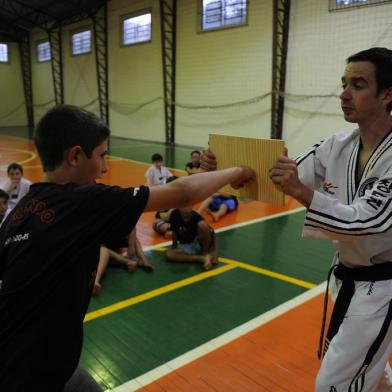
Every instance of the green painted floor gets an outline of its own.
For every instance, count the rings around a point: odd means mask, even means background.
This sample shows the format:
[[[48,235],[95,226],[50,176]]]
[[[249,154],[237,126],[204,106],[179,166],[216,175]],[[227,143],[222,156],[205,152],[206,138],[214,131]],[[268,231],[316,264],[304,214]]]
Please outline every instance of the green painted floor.
[[[163,364],[189,351],[306,291],[301,287],[240,268],[237,268],[158,296],[121,310],[85,323],[85,340],[82,362],[96,378],[104,389],[114,388]],[[324,281],[332,258],[333,248],[329,242],[303,239],[301,235],[304,213],[300,212],[218,233],[219,253],[221,257],[243,262],[316,284]],[[132,274],[117,268],[109,269],[103,281],[103,290],[99,297],[92,300],[90,311],[95,310],[199,274],[203,272],[199,265],[167,263],[163,252],[151,251],[147,253],[156,270],[152,273],[141,271]],[[164,147],[156,145],[115,139],[111,144],[111,155],[147,162],[151,154],[157,152],[167,155]],[[190,149],[175,149],[171,156],[172,162],[165,165],[182,169],[188,160]]]
[[[126,308],[92,320],[85,323],[85,342],[81,361],[96,378],[104,389],[114,388],[193,349],[304,292],[305,288],[240,268],[236,268],[217,275],[138,303]],[[334,251],[330,242],[302,239],[303,211],[226,231],[218,234],[220,256],[277,272],[315,284],[324,281]],[[110,268],[105,275],[101,296],[92,299],[89,312],[96,310],[194,276],[199,276],[203,272],[199,265],[167,263],[163,252],[151,251],[146,253],[156,269],[152,274],[139,270],[133,273],[117,268]],[[178,147],[168,148],[159,144],[112,138],[110,154],[120,157],[148,163],[152,154],[159,151],[164,157],[166,166],[183,170],[193,148]],[[221,263],[217,268],[221,268],[225,265]]]

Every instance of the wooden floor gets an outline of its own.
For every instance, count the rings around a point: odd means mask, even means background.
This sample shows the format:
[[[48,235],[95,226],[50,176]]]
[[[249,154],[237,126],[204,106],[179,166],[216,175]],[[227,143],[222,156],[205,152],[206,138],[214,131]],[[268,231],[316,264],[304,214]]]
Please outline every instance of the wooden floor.
[[[92,300],[85,322],[85,341],[82,362],[94,376],[104,389],[120,392],[137,390],[154,391],[292,391],[311,392],[319,365],[316,354],[321,317],[321,286],[333,251],[329,242],[301,240],[303,212],[295,201],[287,198],[285,208],[280,208],[257,202],[242,203],[238,211],[228,215],[216,224],[207,219],[218,231],[220,262],[217,269],[204,273],[198,265],[171,264],[166,262],[161,246],[165,241],[152,231],[153,213],[144,213],[138,224],[138,236],[156,268],[151,275],[139,270],[132,275],[120,270],[109,270],[105,278],[102,295]],[[141,156],[141,148],[137,148],[138,156],[132,155],[132,144],[128,150],[114,140],[112,154],[109,158],[109,173],[102,179],[104,183],[125,186],[144,184],[149,155],[154,146],[149,146],[145,156]],[[39,160],[30,141],[0,134],[0,181],[6,177],[6,165],[12,161],[20,161],[25,169],[25,176],[33,181],[42,181],[43,175]],[[178,175],[183,175],[183,158],[172,170]]]

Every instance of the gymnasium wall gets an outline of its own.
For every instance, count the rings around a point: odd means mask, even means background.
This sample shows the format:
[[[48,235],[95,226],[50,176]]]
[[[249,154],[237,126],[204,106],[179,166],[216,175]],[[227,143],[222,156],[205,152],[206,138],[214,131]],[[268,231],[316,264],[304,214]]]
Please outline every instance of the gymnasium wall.
[[[270,101],[272,57],[272,1],[249,0],[248,24],[244,26],[199,33],[199,0],[178,0],[177,18],[176,123],[176,143],[190,145],[206,145],[209,132],[254,137],[270,137]],[[344,122],[339,105],[340,80],[347,56],[359,50],[375,45],[392,47],[392,3],[335,12],[328,12],[328,0],[292,0],[291,10],[286,92],[286,104],[283,136],[288,144],[290,155],[295,155],[308,146],[339,130],[352,129],[353,125]],[[130,138],[161,142],[165,141],[161,47],[159,11],[159,0],[113,0],[108,2],[109,36],[109,79],[110,123],[113,135]],[[63,49],[65,102],[82,106],[98,114],[95,57],[94,53],[72,56],[70,52],[70,33],[92,23],[86,20],[63,28]],[[0,85],[4,103],[0,108],[0,126],[26,124],[22,84],[17,44],[11,44],[11,64],[0,64]],[[33,92],[36,122],[53,102],[53,89],[50,63],[36,63],[36,42],[45,37],[44,33],[37,30],[32,35],[32,58]],[[126,46],[121,45],[121,17],[148,8],[152,10],[152,42]],[[1,117],[19,106],[23,105],[12,114]]]
[[[54,104],[54,93],[52,77],[52,70],[50,61],[38,63],[37,58],[37,44],[48,39],[46,33],[40,30],[34,30],[31,35],[31,52],[32,74],[32,85],[34,109],[34,119],[36,123],[47,110],[50,107]]]
[[[108,3],[109,9],[109,96],[111,104],[110,117],[110,123],[113,135],[129,138],[163,142],[165,138],[164,112],[162,99],[163,95],[163,86],[160,33],[159,0],[136,0],[131,2],[126,0],[113,0]],[[121,46],[121,17],[141,10],[152,9],[152,38],[151,42],[125,46]]]
[[[206,106],[199,109],[177,107],[176,118],[176,141],[181,144],[196,145],[207,145],[208,133],[212,132],[253,137],[270,137],[270,97],[260,98],[271,90],[272,46],[272,1],[250,1],[248,25],[220,30],[198,33],[198,16],[199,12],[197,0],[179,0],[178,4],[177,79],[177,103],[195,106]],[[230,106],[230,104],[259,97],[252,103],[246,103]]]
[[[338,131],[354,129],[357,124],[349,124],[344,121],[340,107],[340,101],[337,97],[323,98],[317,98],[316,95],[339,95],[341,91],[341,79],[345,66],[345,58],[361,50],[374,46],[384,46],[392,49],[392,3],[358,8],[353,8],[335,12],[329,12],[327,0],[294,0],[292,4],[290,23],[290,32],[286,88],[286,94],[305,95],[301,97],[291,97],[287,95],[283,138],[287,141],[290,155],[296,155],[313,144]]]
[[[27,119],[24,101],[23,83],[20,62],[20,58],[18,44],[14,43],[10,43],[8,47],[9,49],[9,63],[0,63],[0,127],[22,126],[27,124]]]

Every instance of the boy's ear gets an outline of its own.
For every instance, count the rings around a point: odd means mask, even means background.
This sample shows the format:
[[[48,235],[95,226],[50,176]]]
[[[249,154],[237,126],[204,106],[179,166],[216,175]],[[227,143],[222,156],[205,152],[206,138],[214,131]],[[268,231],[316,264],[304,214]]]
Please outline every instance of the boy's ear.
[[[65,151],[65,158],[64,156],[66,163],[70,166],[75,167],[78,165],[80,157],[80,155],[82,152],[82,148],[79,146],[74,146]]]

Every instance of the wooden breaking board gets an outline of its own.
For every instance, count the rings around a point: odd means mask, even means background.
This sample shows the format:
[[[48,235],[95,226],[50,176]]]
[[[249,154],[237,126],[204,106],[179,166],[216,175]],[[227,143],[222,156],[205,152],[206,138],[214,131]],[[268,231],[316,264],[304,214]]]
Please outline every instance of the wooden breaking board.
[[[279,205],[284,205],[284,194],[281,189],[272,182],[269,176],[269,170],[284,152],[284,141],[273,139],[260,139],[230,136],[215,134],[209,134],[209,147],[216,156],[218,164],[218,169],[223,169],[238,166],[246,166],[252,169],[256,172],[256,181],[252,182],[237,190],[228,185],[222,188],[221,191],[227,193],[246,198]]]

